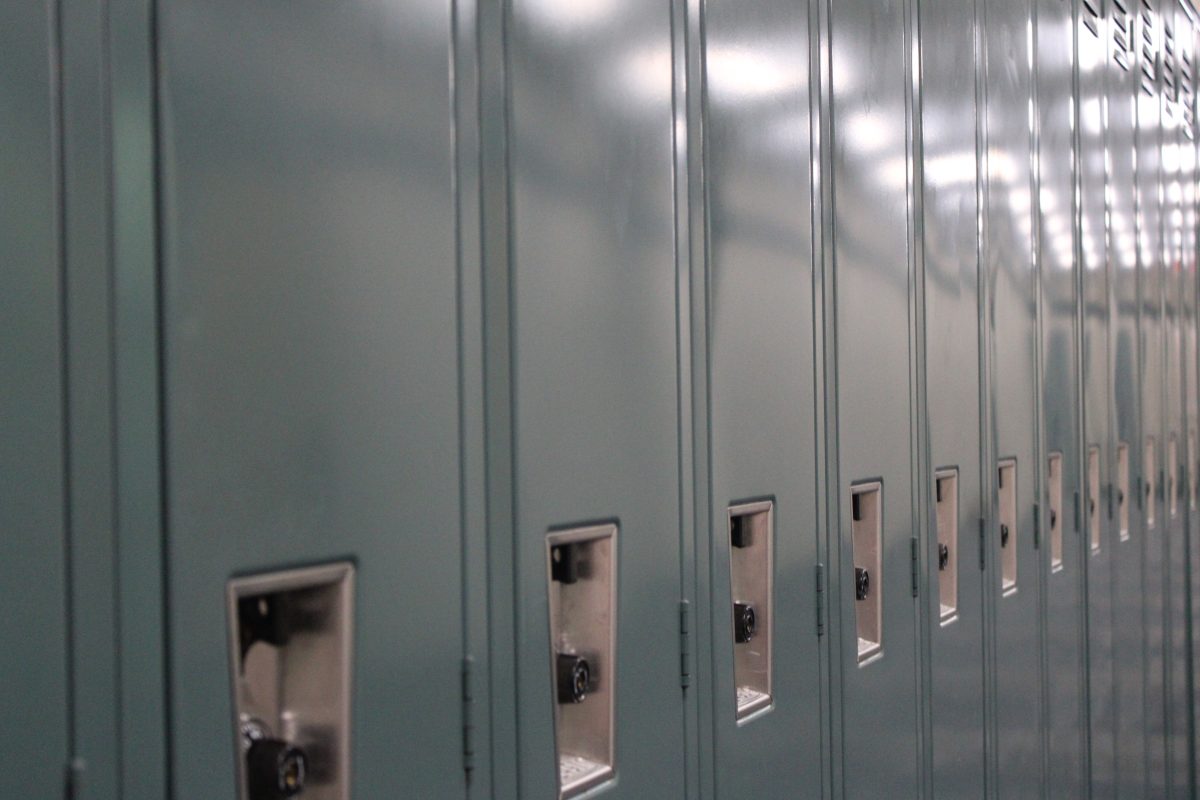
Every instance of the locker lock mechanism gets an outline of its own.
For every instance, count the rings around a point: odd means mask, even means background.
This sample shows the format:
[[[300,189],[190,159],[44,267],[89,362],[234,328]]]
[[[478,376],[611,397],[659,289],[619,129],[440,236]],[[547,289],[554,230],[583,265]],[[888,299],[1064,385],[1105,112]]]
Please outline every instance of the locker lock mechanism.
[[[861,601],[868,599],[870,589],[870,575],[866,568],[855,566],[855,592],[856,600]]]
[[[948,568],[950,555],[948,545],[939,542],[938,549],[938,565],[939,571],[944,571]]]
[[[1001,523],[1000,529],[1001,547],[1007,547],[1010,534],[1009,525]]]
[[[293,744],[270,736],[262,723],[256,720],[247,720],[242,725],[243,744],[249,800],[285,800],[299,795],[304,791],[308,769],[308,758],[304,750]]]
[[[557,674],[556,678],[558,703],[566,705],[583,703],[591,687],[591,666],[586,658],[575,654],[559,653],[556,660],[557,668]]]
[[[755,636],[757,623],[756,614],[753,604],[736,602],[734,606],[734,616],[735,642],[741,644],[750,642]]]
[[[1057,511],[1052,508],[1049,511],[1049,524],[1052,529],[1057,526]]]

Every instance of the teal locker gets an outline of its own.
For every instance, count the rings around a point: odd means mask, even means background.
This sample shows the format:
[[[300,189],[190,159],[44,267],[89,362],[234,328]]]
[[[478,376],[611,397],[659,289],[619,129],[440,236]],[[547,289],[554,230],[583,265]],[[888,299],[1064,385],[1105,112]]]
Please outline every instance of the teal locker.
[[[1115,713],[1116,793],[1118,797],[1146,796],[1146,713],[1143,597],[1146,532],[1143,489],[1149,477],[1143,470],[1143,444],[1141,374],[1143,358],[1139,323],[1142,313],[1139,247],[1135,144],[1140,71],[1137,59],[1140,48],[1139,10],[1133,5],[1123,11],[1111,6],[1111,43],[1105,70],[1107,113],[1105,140],[1110,165],[1105,188],[1109,201],[1106,228],[1112,271],[1112,323],[1113,371],[1109,388],[1114,404],[1115,487],[1114,514],[1112,632]]]
[[[1112,435],[1113,405],[1110,388],[1113,273],[1115,256],[1106,233],[1105,75],[1113,34],[1121,32],[1111,16],[1094,15],[1089,4],[1078,4],[1077,42],[1079,213],[1078,250],[1080,258],[1082,342],[1081,399],[1083,430],[1080,490],[1085,514],[1078,542],[1086,572],[1086,602],[1088,714],[1077,728],[1088,736],[1090,759],[1089,793],[1094,799],[1116,796],[1116,742],[1114,686],[1113,567],[1119,542],[1115,491],[1117,462],[1127,455],[1119,455]],[[1048,626],[1056,613],[1049,609]],[[1051,743],[1056,737],[1051,719]]]
[[[1103,45],[1087,26],[1077,30],[1071,6],[1055,0],[1036,0],[1034,10],[1036,28],[1034,70],[1037,169],[1035,247],[1040,289],[1040,352],[1042,431],[1036,573],[1044,590],[1046,793],[1050,798],[1086,795],[1087,747],[1084,620],[1086,610],[1084,562],[1088,532],[1099,534],[1101,505],[1100,482],[1106,474],[1100,463],[1107,442],[1093,437],[1081,446],[1080,376],[1098,361],[1103,388],[1105,348],[1101,339],[1096,360],[1080,361],[1080,308],[1081,275],[1103,269],[1102,217],[1095,214],[1095,202],[1104,195],[1094,190],[1082,207],[1070,201],[1077,181],[1103,179],[1103,154],[1082,149],[1074,159],[1076,130],[1087,144],[1099,139],[1100,112],[1098,100],[1081,98],[1077,118],[1073,101],[1075,69],[1095,60]],[[1084,514],[1079,524],[1067,514],[1079,496]],[[1072,219],[1077,212],[1088,221],[1078,233]],[[1107,430],[1101,413],[1099,430]]]
[[[1161,62],[1163,181],[1162,245],[1165,283],[1164,292],[1166,379],[1166,480],[1164,487],[1168,523],[1165,560],[1168,567],[1165,605],[1167,618],[1167,664],[1168,771],[1171,797],[1188,797],[1190,789],[1190,723],[1188,681],[1187,499],[1186,482],[1188,421],[1184,409],[1184,335],[1183,230],[1180,143],[1179,83],[1181,62],[1180,23],[1187,20],[1181,8],[1174,2],[1164,7],[1164,44]]]
[[[919,5],[921,41],[922,199],[923,210],[925,383],[930,474],[921,490],[931,496],[927,545],[924,551],[930,577],[923,604],[929,632],[928,671],[930,681],[927,695],[931,725],[932,792],[934,797],[983,797],[985,784],[984,589],[979,522],[990,487],[991,465],[982,468],[980,404],[980,298],[978,246],[976,71],[963,67],[976,59],[975,7],[957,0],[926,0]]]
[[[1032,100],[1033,84],[1030,24],[1032,3],[1023,0],[985,4],[981,33],[984,47],[984,139],[987,155],[984,179],[983,262],[986,290],[986,366],[990,503],[987,528],[987,557],[991,568],[988,593],[994,620],[993,706],[995,786],[1002,799],[1037,796],[1044,788],[1044,731],[1041,552],[1035,545],[1036,512],[1041,496],[1042,454],[1037,446],[1038,406],[1036,370],[1038,356],[1037,277],[1033,260]],[[1073,520],[1074,509],[1068,505],[1067,520]]]
[[[1166,368],[1163,317],[1163,273],[1161,237],[1161,95],[1159,75],[1162,34],[1161,9],[1156,11],[1151,1],[1143,0],[1138,16],[1137,34],[1142,45],[1138,60],[1136,155],[1137,236],[1141,277],[1141,373],[1140,380],[1143,439],[1141,449],[1143,483],[1140,495],[1145,524],[1144,606],[1142,626],[1146,659],[1145,698],[1146,717],[1144,726],[1147,741],[1147,796],[1164,797],[1168,795],[1167,755],[1165,590],[1167,521],[1164,512],[1165,456],[1165,398]]]
[[[704,175],[707,189],[708,251],[705,283],[707,316],[696,330],[708,356],[707,394],[709,425],[697,448],[709,448],[710,481],[697,490],[709,505],[708,574],[701,579],[711,586],[712,753],[717,798],[769,797],[789,787],[814,786],[821,771],[821,685],[816,618],[818,542],[815,398],[812,196],[809,121],[809,10],[806,3],[737,0],[705,5]],[[756,607],[759,629],[749,641],[738,638],[734,612],[758,593],[765,603]],[[762,64],[758,82],[746,80],[747,63]],[[737,538],[754,523],[760,541],[744,542]],[[739,47],[747,41],[754,56],[740,54]]]
[[[913,581],[919,547],[918,495],[928,490],[917,485],[916,408],[913,393],[916,365],[915,294],[908,213],[911,190],[907,177],[907,82],[911,41],[906,40],[908,6],[898,1],[856,0],[832,4],[829,22],[831,57],[831,175],[835,191],[830,212],[832,251],[827,253],[825,283],[833,289],[832,319],[837,321],[826,351],[826,376],[837,375],[826,387],[831,457],[829,500],[835,575],[830,581],[835,675],[841,670],[834,705],[841,712],[835,723],[834,780],[846,797],[915,796],[919,790],[917,654],[919,608]]]
[[[0,751],[6,768],[0,774],[0,797],[60,797],[69,757],[67,575],[63,409],[62,272],[60,230],[58,79],[51,57],[56,21],[47,4],[10,3],[0,13],[0,113],[5,121],[5,146],[0,149],[0,170],[10,187],[0,211],[0,293],[4,299],[0,322],[0,362],[6,379],[0,397],[0,426],[5,446],[0,451],[4,481],[0,482],[0,581],[9,607],[0,624],[0,719]]]
[[[157,9],[166,536],[172,787],[178,797],[236,797],[283,741],[279,764],[292,774],[301,748],[321,797],[383,797],[406,791],[447,798],[465,794],[461,665],[463,660],[462,549],[456,200],[452,119],[451,9],[437,2],[252,3],[169,0]]]
[[[682,590],[679,447],[680,443],[677,319],[672,30],[671,4],[622,0],[593,8],[517,0],[506,8],[508,218],[511,394],[517,746],[520,796],[533,798],[572,797],[602,784],[611,798],[684,797],[684,696],[678,647]],[[577,702],[562,694],[564,664],[577,669],[582,657],[595,669],[589,697]],[[567,567],[574,558],[582,569],[577,581]]]

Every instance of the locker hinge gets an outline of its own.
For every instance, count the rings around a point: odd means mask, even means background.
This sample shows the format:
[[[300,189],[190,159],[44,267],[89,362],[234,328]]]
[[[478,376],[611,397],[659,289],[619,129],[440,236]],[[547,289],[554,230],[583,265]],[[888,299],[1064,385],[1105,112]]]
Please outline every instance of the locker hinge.
[[[1036,503],[1033,506],[1033,543],[1035,550],[1040,548],[1040,525],[1041,521],[1040,514],[1040,504]]]
[[[1112,520],[1114,515],[1114,504],[1113,495],[1114,495],[1112,483],[1111,482],[1107,484],[1105,489],[1107,497],[1107,516],[1109,520]]]
[[[1143,495],[1143,488],[1141,476],[1138,476],[1135,481],[1136,489],[1135,493],[1137,500],[1137,505],[1139,510],[1143,509],[1144,504]]]
[[[463,768],[469,779],[474,767],[474,738],[475,728],[474,721],[473,668],[474,662],[473,657],[468,655],[463,659],[462,668],[462,713],[463,735]]]
[[[82,793],[83,776],[86,770],[86,763],[83,758],[75,757],[70,760],[66,766],[64,780],[64,797],[68,800],[76,800]]]
[[[691,631],[690,618],[690,602],[686,599],[680,601],[680,648],[681,686],[685,689],[690,686]]]
[[[1075,490],[1073,497],[1074,530],[1077,534],[1081,529],[1081,515],[1080,494],[1078,490]]]
[[[1165,485],[1166,481],[1166,474],[1165,469],[1160,469],[1160,472],[1158,484],[1158,498],[1163,501],[1167,500],[1166,493],[1166,489]]]
[[[981,571],[985,570],[986,542],[986,519],[983,517],[979,517],[979,567]]]
[[[818,563],[815,568],[816,604],[816,632],[819,637],[824,635],[824,600],[825,596],[824,575],[824,564]]]
[[[913,598],[918,597],[919,579],[919,566],[918,562],[919,556],[919,541],[917,537],[912,537],[910,541],[911,569],[911,586]]]

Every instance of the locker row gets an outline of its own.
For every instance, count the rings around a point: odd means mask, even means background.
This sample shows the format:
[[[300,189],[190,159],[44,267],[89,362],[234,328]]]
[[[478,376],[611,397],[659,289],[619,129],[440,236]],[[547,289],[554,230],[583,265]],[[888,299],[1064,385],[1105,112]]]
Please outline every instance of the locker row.
[[[0,522],[0,588],[11,605],[0,632],[0,796],[108,800],[431,798],[1188,798],[1197,796],[1200,521],[1196,68],[1200,21],[1190,0],[53,0],[0,10],[1,262]]]

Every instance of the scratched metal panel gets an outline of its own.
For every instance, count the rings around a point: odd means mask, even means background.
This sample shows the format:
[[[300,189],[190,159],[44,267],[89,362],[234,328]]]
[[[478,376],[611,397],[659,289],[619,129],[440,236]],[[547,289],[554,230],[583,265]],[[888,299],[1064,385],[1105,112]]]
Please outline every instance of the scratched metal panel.
[[[385,797],[406,790],[427,798],[464,794],[460,676],[462,645],[455,203],[453,195],[449,5],[442,2],[166,0],[158,5],[163,252],[164,406],[166,438],[172,781],[180,797],[232,797],[235,759],[224,598],[232,574],[342,559],[357,561],[351,752],[354,797]]]
[[[5,477],[0,487],[0,582],[9,607],[0,623],[0,720],[0,761],[0,796],[42,798],[62,797],[64,769],[68,758],[68,647],[67,634],[62,385],[61,290],[56,108],[58,89],[51,57],[55,23],[46,3],[6,3],[0,11],[0,109],[5,146],[0,147],[0,172],[9,188],[0,209],[0,339],[0,366],[5,377],[0,399],[0,471]]]
[[[838,454],[837,495],[840,520],[839,601],[842,621],[840,635],[843,791],[846,797],[916,796],[918,791],[916,662],[916,604],[911,587],[914,492],[912,477],[913,410],[909,395],[913,355],[910,343],[910,276],[907,219],[906,70],[905,5],[897,0],[839,0],[831,5],[833,222],[836,299],[836,403]],[[855,559],[862,555],[852,553],[851,486],[872,479],[882,482],[881,574],[872,577],[870,591],[882,593],[882,655],[860,662],[855,611]]]
[[[513,0],[507,18],[512,324],[518,723],[521,797],[554,797],[556,775],[547,611],[546,535],[551,528],[607,519],[619,524],[616,617],[615,783],[604,795],[612,798],[683,797],[684,788],[683,698],[677,642],[681,590],[679,494],[671,9],[669,4],[624,0],[598,4]]]
[[[1103,177],[1102,152],[1081,151],[1078,165],[1074,159],[1073,72],[1076,65],[1072,6],[1059,0],[1036,0],[1036,64],[1038,263],[1041,276],[1042,401],[1045,451],[1041,454],[1041,544],[1036,567],[1044,574],[1045,606],[1047,763],[1046,791],[1049,797],[1072,797],[1086,794],[1086,726],[1083,666],[1085,526],[1069,523],[1063,507],[1055,511],[1055,528],[1061,532],[1061,551],[1055,554],[1051,542],[1049,472],[1046,463],[1052,453],[1059,454],[1063,500],[1079,492],[1084,501],[1084,521],[1088,507],[1083,479],[1086,461],[1081,463],[1077,343],[1078,264],[1075,249],[1078,235],[1087,271],[1103,270],[1102,216],[1085,216],[1081,234],[1075,231],[1072,199],[1077,166]],[[1081,98],[1084,129],[1090,124],[1097,133],[1089,141],[1098,141],[1099,102],[1086,96]],[[1079,33],[1080,62],[1101,50],[1099,38],[1086,29]],[[1106,378],[1103,359],[1107,348],[1099,342],[1100,381]]]
[[[1107,105],[1106,141],[1109,160],[1107,187],[1109,259],[1112,266],[1112,377],[1110,387],[1114,404],[1114,448],[1126,447],[1128,471],[1127,504],[1128,525],[1124,533],[1118,525],[1113,542],[1113,664],[1115,691],[1116,796],[1121,797],[1145,797],[1145,667],[1143,634],[1143,578],[1145,535],[1140,490],[1142,482],[1141,369],[1139,268],[1135,184],[1135,143],[1136,107],[1139,88],[1136,52],[1138,4],[1129,0],[1120,19],[1110,15],[1110,49],[1104,76]]]
[[[980,449],[979,316],[975,70],[964,66],[975,63],[974,5],[956,0],[924,0],[920,5],[922,101],[926,376],[930,462],[934,470],[957,468],[957,607],[953,617],[942,618],[938,581],[931,579],[925,604],[930,624],[930,684],[928,698],[932,720],[932,784],[934,797],[982,797],[984,792],[984,581],[979,559],[978,520],[983,516]],[[930,575],[937,575],[936,536],[929,536]]]
[[[1145,734],[1147,738],[1147,796],[1167,797],[1165,678],[1165,532],[1167,527],[1163,512],[1163,486],[1165,482],[1164,405],[1165,366],[1162,316],[1163,266],[1162,262],[1160,193],[1161,147],[1161,103],[1158,79],[1162,33],[1159,4],[1150,0],[1141,0],[1138,28],[1139,44],[1144,44],[1145,54],[1139,57],[1138,69],[1148,71],[1150,78],[1141,75],[1142,86],[1137,93],[1136,170],[1137,228],[1141,290],[1141,374],[1143,443],[1154,438],[1153,465],[1148,464],[1141,498],[1146,518],[1143,628],[1146,663]]]
[[[1110,396],[1110,321],[1111,263],[1105,229],[1105,69],[1109,54],[1111,15],[1097,20],[1081,2],[1076,32],[1078,44],[1079,226],[1078,232],[1082,269],[1082,394],[1084,421],[1083,462],[1079,488],[1083,501],[1082,528],[1075,543],[1086,562],[1087,576],[1088,657],[1087,662],[1090,716],[1077,727],[1091,738],[1090,797],[1098,798],[1115,796],[1115,753],[1112,600],[1112,567],[1119,536],[1114,534],[1113,476],[1117,457],[1111,433],[1113,408]],[[1056,765],[1052,754],[1050,796],[1080,796],[1088,793],[1081,787],[1069,791],[1055,780]],[[1050,727],[1051,748],[1058,737],[1069,735],[1051,710]],[[1055,617],[1052,573],[1048,625],[1052,628]],[[1095,477],[1088,471],[1093,450],[1099,465]],[[1069,98],[1060,98],[1060,105],[1069,105]]]
[[[705,169],[708,203],[708,320],[713,628],[712,694],[716,785],[718,798],[766,797],[816,780],[821,771],[820,682],[814,584],[817,553],[814,396],[811,197],[807,4],[774,0],[711,0],[705,6]],[[763,498],[774,501],[774,593],[772,710],[739,723],[736,718],[727,508],[743,500]]]

